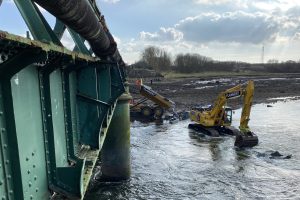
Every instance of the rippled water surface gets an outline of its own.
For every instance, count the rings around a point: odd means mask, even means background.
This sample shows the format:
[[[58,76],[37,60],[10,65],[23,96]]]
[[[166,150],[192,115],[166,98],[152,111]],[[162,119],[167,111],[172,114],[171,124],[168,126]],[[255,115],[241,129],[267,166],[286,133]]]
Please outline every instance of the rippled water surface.
[[[131,129],[132,161],[132,179],[128,182],[120,184],[100,184],[98,189],[93,190],[86,199],[300,199],[300,122],[299,118],[300,110],[300,101],[278,102],[270,108],[263,104],[253,106],[250,124],[252,131],[258,135],[260,141],[257,147],[239,152],[233,147],[234,137],[226,137],[215,140],[199,136],[187,128],[189,121],[183,121],[173,125],[166,123],[162,125],[145,124],[134,122]],[[270,158],[271,151],[278,151],[284,155],[292,155],[292,159],[274,159]],[[233,125],[238,126],[240,110],[236,110]]]

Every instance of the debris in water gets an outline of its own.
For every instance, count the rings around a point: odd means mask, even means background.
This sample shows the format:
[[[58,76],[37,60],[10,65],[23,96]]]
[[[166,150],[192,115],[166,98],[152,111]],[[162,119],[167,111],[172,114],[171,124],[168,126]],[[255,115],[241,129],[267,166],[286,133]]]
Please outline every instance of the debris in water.
[[[281,152],[275,151],[270,154],[270,159],[289,159],[293,156],[291,155],[289,155],[285,156],[280,153]]]
[[[284,156],[277,151],[274,152],[270,154],[272,157],[279,157]]]
[[[265,153],[257,152],[256,151],[256,156],[259,157],[269,157],[271,159],[291,159],[292,157],[292,155],[291,154],[286,156],[285,156],[279,152],[277,151],[271,151],[271,154],[270,151],[269,151]]]

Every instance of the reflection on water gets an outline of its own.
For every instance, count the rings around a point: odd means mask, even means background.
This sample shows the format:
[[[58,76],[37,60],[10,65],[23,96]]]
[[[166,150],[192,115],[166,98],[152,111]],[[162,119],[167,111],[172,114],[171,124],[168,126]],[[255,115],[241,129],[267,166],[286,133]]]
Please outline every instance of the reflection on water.
[[[263,104],[254,106],[251,115],[250,128],[259,136],[259,145],[251,149],[237,151],[233,146],[234,138],[229,136],[217,139],[198,134],[187,128],[189,121],[183,121],[176,124],[145,124],[134,122],[131,129],[132,157],[132,178],[129,182],[118,184],[101,184],[88,195],[85,199],[299,199],[300,193],[300,144],[299,121],[300,101],[284,102],[275,103],[271,108]],[[291,159],[271,159],[268,153],[275,150],[285,155],[293,154]],[[240,110],[237,110],[233,117],[233,124],[238,127]]]

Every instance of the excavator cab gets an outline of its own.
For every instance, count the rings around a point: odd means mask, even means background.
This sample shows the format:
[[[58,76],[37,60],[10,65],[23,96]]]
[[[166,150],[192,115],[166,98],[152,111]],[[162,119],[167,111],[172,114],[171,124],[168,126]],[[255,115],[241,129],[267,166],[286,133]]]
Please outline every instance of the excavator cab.
[[[226,126],[230,126],[232,122],[232,116],[233,112],[231,108],[230,107],[226,107],[224,111],[224,125]]]

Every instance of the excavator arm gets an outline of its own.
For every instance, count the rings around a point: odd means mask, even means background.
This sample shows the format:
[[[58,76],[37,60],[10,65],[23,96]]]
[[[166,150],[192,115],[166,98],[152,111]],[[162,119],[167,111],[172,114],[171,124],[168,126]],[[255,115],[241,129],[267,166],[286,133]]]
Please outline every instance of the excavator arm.
[[[254,83],[251,79],[246,87],[243,92],[244,100],[241,117],[240,120],[240,127],[239,127],[241,131],[246,132],[250,131],[249,128],[248,123],[250,119],[250,115],[253,98],[254,90]]]
[[[250,115],[253,98],[254,90],[254,82],[251,80],[243,91],[244,101],[240,120],[240,124],[239,128],[240,130],[236,136],[235,145],[236,146],[241,148],[244,147],[252,147],[257,145],[258,143],[258,138],[255,133],[253,133],[250,129],[248,125],[248,123],[250,119]]]

